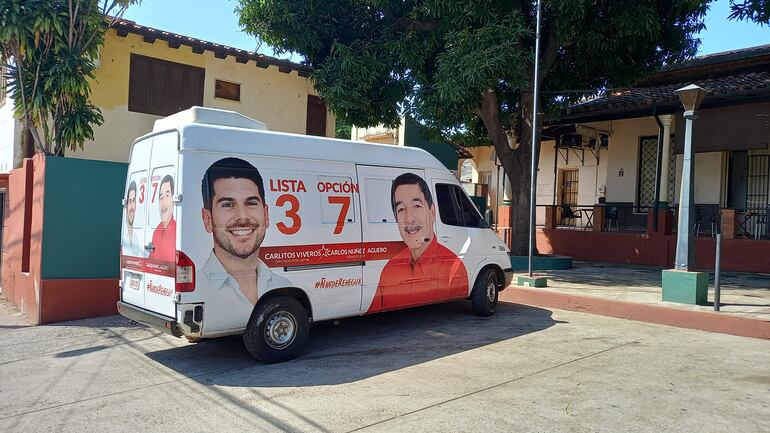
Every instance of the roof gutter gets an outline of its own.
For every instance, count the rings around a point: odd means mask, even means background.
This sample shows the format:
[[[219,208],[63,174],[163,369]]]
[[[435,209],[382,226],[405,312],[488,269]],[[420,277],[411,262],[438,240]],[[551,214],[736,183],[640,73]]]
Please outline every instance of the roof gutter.
[[[660,193],[662,175],[661,170],[663,154],[664,127],[657,112],[657,105],[654,105],[652,112],[653,116],[659,128],[658,137],[658,148],[656,162],[656,168],[655,187],[653,209],[653,231],[658,232],[658,217]]]

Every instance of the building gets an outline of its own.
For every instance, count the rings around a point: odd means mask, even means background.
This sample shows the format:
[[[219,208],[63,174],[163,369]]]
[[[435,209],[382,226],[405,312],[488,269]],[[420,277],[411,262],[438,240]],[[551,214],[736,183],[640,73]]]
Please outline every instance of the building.
[[[664,266],[673,266],[679,185],[681,180],[684,127],[682,106],[674,91],[693,83],[706,89],[707,93],[694,124],[696,229],[699,235],[697,242],[697,263],[700,268],[712,268],[714,252],[713,234],[720,232],[724,235],[723,269],[770,273],[770,244],[767,224],[770,197],[770,45],[699,57],[666,67],[632,88],[613,90],[602,96],[572,106],[557,120],[544,127],[537,177],[538,248],[540,252],[568,255],[584,260]],[[473,164],[491,175],[487,178],[492,186],[500,183],[499,175],[490,162],[490,150],[474,149]],[[492,206],[506,205],[491,192],[488,199]]]
[[[121,202],[130,147],[135,138],[151,131],[155,120],[196,105],[237,111],[264,122],[270,130],[333,137],[335,130],[335,120],[315,91],[306,66],[247,51],[143,26],[128,20],[121,20],[108,30],[100,53],[90,101],[102,111],[105,124],[94,128],[95,140],[84,144],[83,150],[67,151],[64,159],[29,154],[33,147],[23,145],[26,139],[20,122],[12,117],[12,100],[0,94],[0,197],[3,203],[2,226],[2,295],[21,310],[35,323],[41,323],[114,313],[118,290]]]

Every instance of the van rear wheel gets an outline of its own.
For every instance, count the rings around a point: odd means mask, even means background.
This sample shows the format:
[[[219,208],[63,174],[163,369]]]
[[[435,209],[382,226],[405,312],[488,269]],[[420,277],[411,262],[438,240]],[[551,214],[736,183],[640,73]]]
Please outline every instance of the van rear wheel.
[[[483,270],[478,276],[473,288],[471,295],[471,299],[473,310],[477,315],[486,317],[493,315],[497,307],[500,282],[497,273],[492,268]]]
[[[292,359],[299,355],[306,345],[309,334],[309,323],[308,312],[296,299],[285,296],[275,296],[258,303],[249,321],[243,336],[244,344],[248,352],[257,360],[267,363],[276,363]]]

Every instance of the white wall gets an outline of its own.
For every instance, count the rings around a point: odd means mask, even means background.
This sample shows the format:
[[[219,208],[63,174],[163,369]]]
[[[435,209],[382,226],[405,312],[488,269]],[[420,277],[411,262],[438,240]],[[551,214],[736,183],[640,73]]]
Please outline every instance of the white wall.
[[[542,143],[538,168],[537,185],[537,224],[544,224],[545,218],[545,209],[541,205],[548,205],[559,204],[559,198],[557,194],[554,202],[554,193],[555,179],[558,183],[559,173],[563,170],[572,170],[577,169],[579,173],[578,202],[579,206],[591,206],[598,202],[600,195],[599,190],[601,186],[606,186],[608,157],[608,149],[600,149],[599,154],[599,163],[592,152],[588,150],[576,152],[572,150],[560,149],[560,155],[555,154],[555,141],[547,141]],[[556,178],[554,174],[554,165],[556,169]],[[603,125],[594,125],[598,128]],[[555,189],[558,193],[558,184]]]
[[[722,204],[723,191],[722,178],[726,174],[723,165],[723,159],[726,158],[725,152],[711,152],[707,153],[697,153],[695,156],[695,204]],[[680,199],[683,159],[683,155],[679,154],[677,157],[677,164],[675,188],[675,196],[674,203],[679,203]]]
[[[605,187],[607,202],[635,203],[638,185],[639,145],[641,137],[658,136],[658,127],[653,117],[591,123],[585,126],[611,132],[608,148],[600,151],[598,164],[590,151],[586,150],[583,160],[572,150],[561,149],[561,155],[555,158],[554,141],[547,141],[542,143],[538,168],[536,200],[537,206],[537,224],[543,224],[545,211],[542,205],[552,205],[554,201],[554,180],[559,178],[559,171],[566,169],[579,169],[578,205],[583,206],[590,206],[598,202],[601,195],[599,191],[601,187]],[[695,164],[696,173],[695,200],[697,204],[720,204],[724,195],[722,178],[725,174],[726,152],[696,153]],[[499,196],[501,201],[508,196],[497,193],[498,169],[490,158],[492,147],[470,148],[479,172],[490,170],[493,174],[493,185],[490,185],[490,207],[496,206],[495,198]],[[677,155],[676,162],[675,198],[674,202],[678,203],[682,168],[682,155]],[[554,178],[554,161],[556,161],[557,174]],[[676,130],[672,125],[671,132]]]
[[[13,116],[13,103],[10,97],[6,97],[5,102],[0,108],[0,173],[9,173],[15,166],[15,156],[14,151],[20,148],[22,126],[17,122]]]

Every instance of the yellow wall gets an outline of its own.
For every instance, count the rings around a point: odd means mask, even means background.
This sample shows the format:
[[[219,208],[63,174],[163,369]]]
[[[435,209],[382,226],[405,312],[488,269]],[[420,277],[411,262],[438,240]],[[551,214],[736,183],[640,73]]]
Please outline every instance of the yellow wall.
[[[144,42],[142,35],[129,34],[125,37],[118,37],[115,30],[111,29],[106,36],[99,60],[100,64],[92,88],[92,102],[101,109],[105,120],[102,126],[95,128],[95,141],[84,143],[84,150],[66,153],[70,157],[126,162],[130,146],[135,138],[151,131],[153,122],[161,117],[128,111],[128,87],[131,52],[142,55],[205,68],[203,106],[236,111],[266,123],[269,130],[305,134],[306,128],[307,96],[316,94],[311,81],[298,75],[295,70],[288,74],[280,72],[276,66],[265,68],[257,67],[253,61],[239,65],[231,55],[224,59],[216,59],[213,52],[206,51],[202,54],[193,53],[192,48],[183,45],[177,49],[169,48],[167,42],[160,40],[150,43]],[[241,87],[241,102],[236,102],[214,97],[214,87],[216,79],[239,83]],[[335,118],[327,112],[327,136],[334,137]]]

